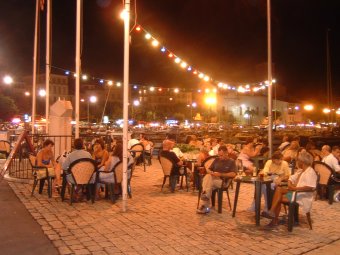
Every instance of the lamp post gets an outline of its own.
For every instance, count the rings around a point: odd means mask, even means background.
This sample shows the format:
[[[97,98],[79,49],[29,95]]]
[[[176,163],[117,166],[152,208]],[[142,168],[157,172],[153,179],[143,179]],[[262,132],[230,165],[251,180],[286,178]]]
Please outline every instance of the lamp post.
[[[134,110],[134,108],[139,106],[140,105],[140,101],[136,99],[136,100],[133,101],[132,107],[131,110],[132,108],[131,116],[132,114],[132,119],[135,119]]]
[[[97,102],[97,97],[95,96],[90,96],[87,101],[87,120],[89,124],[90,122],[90,103],[94,103]]]

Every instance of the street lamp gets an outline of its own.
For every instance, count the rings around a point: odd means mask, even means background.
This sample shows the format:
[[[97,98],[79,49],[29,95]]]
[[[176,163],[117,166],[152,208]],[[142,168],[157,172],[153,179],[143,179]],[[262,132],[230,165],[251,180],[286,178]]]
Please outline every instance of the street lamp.
[[[308,104],[304,106],[304,110],[308,111],[312,111],[314,108],[314,106],[310,104]]]
[[[7,85],[11,85],[13,82],[13,78],[11,76],[7,75],[6,74],[3,78],[3,83]]]
[[[97,97],[95,96],[90,96],[87,101],[87,119],[89,124],[90,122],[90,102],[93,103],[97,102]]]

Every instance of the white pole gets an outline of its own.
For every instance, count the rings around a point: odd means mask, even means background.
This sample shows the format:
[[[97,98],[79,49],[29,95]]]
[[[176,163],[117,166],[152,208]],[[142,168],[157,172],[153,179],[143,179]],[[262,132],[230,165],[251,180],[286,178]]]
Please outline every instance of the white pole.
[[[104,116],[107,103],[109,98],[110,92],[112,85],[110,85],[106,99],[104,106],[104,107],[101,119],[101,123],[103,123],[103,120]]]
[[[38,40],[38,33],[39,13],[39,0],[36,0],[35,27],[34,42],[34,46],[33,65],[33,77],[32,96],[32,114],[31,119],[32,131],[32,135],[34,135],[35,131],[35,126],[34,128],[35,123],[36,105],[36,86],[37,66],[37,60]]]
[[[79,112],[80,104],[80,80],[81,60],[81,24],[82,4],[82,0],[77,0],[77,7],[76,28],[76,61],[75,59],[76,67],[76,78],[75,99],[75,119],[76,123],[75,130],[75,138],[79,138]]]
[[[272,59],[271,38],[271,10],[270,1],[272,0],[267,0],[267,29],[268,49],[268,139],[269,153],[269,157],[271,157],[273,149],[272,129],[273,125],[272,114]]]
[[[130,19],[130,0],[125,0],[125,9],[126,15],[124,19],[124,84],[123,107],[123,118],[124,122],[123,127],[123,167],[122,196],[123,202],[122,209],[123,213],[127,211],[127,177],[128,155],[128,149],[127,145],[128,141],[128,109],[129,105],[128,101],[129,95],[129,53]]]
[[[46,33],[46,90],[46,97],[45,95],[46,103],[45,115],[46,117],[46,134],[48,134],[49,130],[49,103],[50,93],[49,95],[50,76],[51,62],[50,64],[51,41],[50,43],[51,35],[51,8],[52,0],[47,0],[47,14]]]

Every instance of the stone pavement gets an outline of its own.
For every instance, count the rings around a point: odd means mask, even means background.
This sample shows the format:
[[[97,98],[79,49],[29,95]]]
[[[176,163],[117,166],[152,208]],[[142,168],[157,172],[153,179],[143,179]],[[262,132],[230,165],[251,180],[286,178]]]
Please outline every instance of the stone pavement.
[[[213,208],[209,215],[199,215],[195,214],[197,202],[197,192],[182,190],[178,190],[174,193],[170,193],[167,185],[161,193],[161,186],[163,175],[159,162],[154,159],[152,166],[147,167],[146,173],[140,166],[136,168],[132,180],[132,199],[128,199],[128,210],[125,214],[121,210],[122,201],[118,200],[115,205],[103,199],[91,204],[90,202],[74,203],[71,207],[67,201],[62,202],[59,197],[48,198],[45,191],[42,195],[36,194],[32,198],[30,192],[32,185],[10,182],[11,187],[51,241],[61,254],[301,254],[318,251],[324,248],[324,252],[317,254],[327,254],[327,247],[339,246],[340,236],[340,203],[335,203],[331,206],[325,201],[314,201],[311,214],[313,222],[313,231],[309,230],[305,217],[300,217],[301,225],[294,228],[292,233],[287,233],[287,227],[283,225],[268,231],[264,226],[270,221],[261,218],[261,226],[256,228],[254,213],[246,211],[252,202],[253,192],[253,185],[247,184],[241,185],[238,207],[236,217],[232,218],[224,196],[223,213],[219,214]],[[232,189],[231,198],[233,203],[234,192]]]

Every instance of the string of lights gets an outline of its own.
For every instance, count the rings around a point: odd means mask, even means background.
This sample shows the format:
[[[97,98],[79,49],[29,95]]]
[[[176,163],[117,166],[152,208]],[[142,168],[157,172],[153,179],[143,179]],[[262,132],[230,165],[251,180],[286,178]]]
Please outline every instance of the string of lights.
[[[159,40],[156,38],[149,32],[138,23],[134,30],[135,31],[140,33],[144,33],[145,39],[150,42],[153,47],[160,49],[160,52],[172,60],[177,64],[184,70],[198,77],[198,78],[217,86],[217,88],[225,90],[232,90],[236,91],[240,93],[253,92],[257,92],[265,89],[269,86],[269,82],[265,81],[253,83],[239,83],[240,85],[231,85],[227,83],[216,80],[210,77],[209,75],[188,63],[167,47],[160,44]],[[273,78],[272,83],[274,83],[277,81]]]

